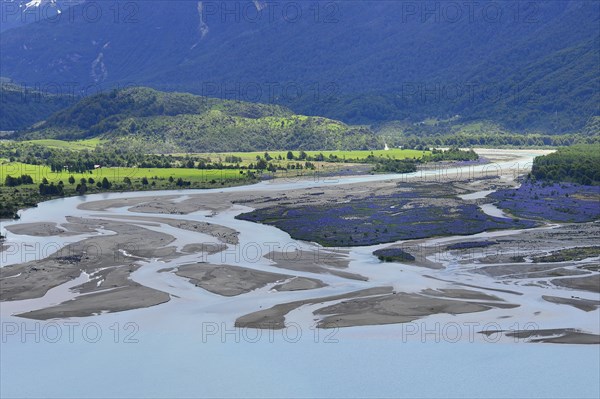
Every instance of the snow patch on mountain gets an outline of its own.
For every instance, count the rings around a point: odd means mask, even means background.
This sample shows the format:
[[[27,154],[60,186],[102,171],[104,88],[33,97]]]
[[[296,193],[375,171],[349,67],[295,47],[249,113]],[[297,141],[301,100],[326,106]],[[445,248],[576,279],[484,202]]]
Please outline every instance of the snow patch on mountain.
[[[260,12],[261,11],[267,7],[267,3],[265,1],[259,0],[253,0],[253,2],[257,10],[258,11]]]
[[[199,1],[198,4],[197,8],[199,16],[200,21],[199,26],[200,36],[200,40],[202,40],[209,32],[209,28],[205,20],[203,13],[204,8],[203,1]]]
[[[33,0],[28,3],[25,4],[25,8],[26,10],[30,8],[37,7],[39,7],[41,4],[43,0]]]
[[[108,71],[106,66],[104,62],[104,53],[101,51],[91,65],[91,76],[95,83],[103,82],[108,76]],[[103,47],[105,50],[110,43],[106,43]]]
[[[197,10],[199,18],[199,24],[198,28],[200,36],[198,42],[196,42],[190,49],[194,49],[204,38],[209,32],[210,30],[208,25],[205,20],[204,13],[204,6],[203,1],[198,1],[197,8]]]
[[[53,6],[56,6],[56,0],[32,0],[24,4],[25,8],[25,10],[27,10],[31,8],[38,8],[44,5],[49,4]],[[23,4],[21,4],[21,7],[23,7]]]

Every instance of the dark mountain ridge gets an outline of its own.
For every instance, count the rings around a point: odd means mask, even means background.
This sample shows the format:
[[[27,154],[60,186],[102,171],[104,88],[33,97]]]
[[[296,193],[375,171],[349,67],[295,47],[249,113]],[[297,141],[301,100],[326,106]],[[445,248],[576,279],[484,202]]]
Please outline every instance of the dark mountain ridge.
[[[105,3],[93,3],[102,10],[93,19],[91,2],[74,5],[71,18],[39,22],[8,30],[0,37],[2,75],[26,85],[47,82],[59,84],[75,83],[83,89],[135,85],[245,101],[282,104],[300,113],[326,116],[352,123],[371,123],[392,120],[418,121],[428,117],[448,117],[458,114],[465,119],[491,119],[515,129],[539,129],[557,133],[579,130],[591,116],[599,115],[600,91],[600,18],[600,3],[592,1],[500,2],[485,1],[469,3],[369,1],[302,1],[290,3],[251,1],[225,2],[159,1],[123,3],[116,10]]]

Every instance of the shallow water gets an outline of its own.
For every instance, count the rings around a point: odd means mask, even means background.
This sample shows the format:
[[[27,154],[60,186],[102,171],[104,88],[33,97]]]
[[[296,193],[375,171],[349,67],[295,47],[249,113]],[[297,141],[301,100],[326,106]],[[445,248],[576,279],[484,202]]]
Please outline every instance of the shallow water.
[[[509,216],[496,206],[493,204],[481,204],[480,207],[484,213],[493,217],[504,218],[509,218]]]

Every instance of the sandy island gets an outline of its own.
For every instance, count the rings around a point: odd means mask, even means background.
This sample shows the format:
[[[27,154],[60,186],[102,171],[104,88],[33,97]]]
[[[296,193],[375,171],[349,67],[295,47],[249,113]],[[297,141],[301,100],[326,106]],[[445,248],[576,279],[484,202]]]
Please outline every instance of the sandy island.
[[[182,277],[188,278],[191,283],[208,291],[225,296],[237,296],[266,286],[271,284],[280,283],[272,288],[277,291],[292,291],[307,290],[325,287],[326,285],[320,280],[266,272],[246,268],[226,265],[194,264],[179,267],[175,274]]]

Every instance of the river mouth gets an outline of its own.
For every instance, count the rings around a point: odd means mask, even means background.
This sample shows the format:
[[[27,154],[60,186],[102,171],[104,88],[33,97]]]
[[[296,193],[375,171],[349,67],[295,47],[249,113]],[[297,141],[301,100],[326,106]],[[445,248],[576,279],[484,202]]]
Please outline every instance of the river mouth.
[[[499,230],[440,237],[404,239],[365,245],[323,247],[310,241],[298,240],[276,227],[236,219],[241,215],[276,204],[328,203],[336,198],[365,198],[417,184],[441,184],[453,187],[453,198],[473,204],[490,217],[506,219],[507,215],[492,204],[480,202],[499,187],[513,187],[538,152],[524,151],[502,151],[497,163],[423,171],[408,175],[377,175],[267,182],[252,186],[202,191],[105,194],[51,201],[24,212],[19,222],[4,223],[1,230],[10,234],[2,253],[2,317],[9,319],[57,320],[74,318],[99,319],[115,313],[160,312],[177,307],[180,314],[204,312],[233,327],[279,330],[295,325],[325,329],[345,328],[387,331],[387,326],[418,322],[430,323],[457,322],[463,338],[474,321],[482,326],[475,336],[479,341],[487,339],[483,326],[492,325],[497,334],[510,341],[524,325],[542,330],[564,331],[546,336],[521,335],[523,340],[555,342],[590,343],[589,334],[597,335],[598,293],[595,287],[597,257],[536,266],[530,258],[568,247],[594,245],[592,237],[598,233],[598,223],[521,226]],[[414,260],[383,263],[372,252],[386,248],[403,248],[414,255]],[[577,240],[567,238],[577,230]]]

